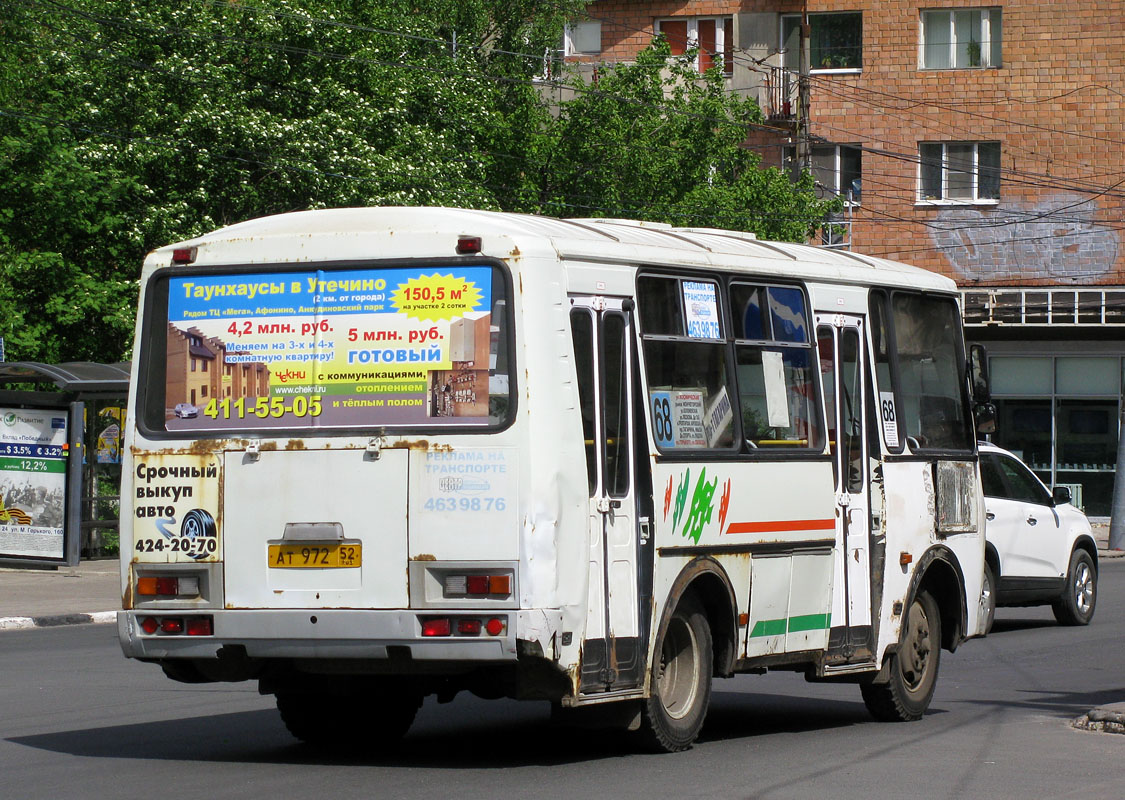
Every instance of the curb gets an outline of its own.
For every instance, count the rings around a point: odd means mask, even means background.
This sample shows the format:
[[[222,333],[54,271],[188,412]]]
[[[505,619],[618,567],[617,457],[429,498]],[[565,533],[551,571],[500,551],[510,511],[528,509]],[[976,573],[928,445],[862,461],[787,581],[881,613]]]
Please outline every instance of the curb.
[[[1096,708],[1071,721],[1071,725],[1077,729],[1096,732],[1125,734],[1125,713],[1107,708]]]
[[[0,617],[0,631],[52,627],[77,624],[103,624],[116,622],[117,611],[104,611],[99,612],[31,617]]]

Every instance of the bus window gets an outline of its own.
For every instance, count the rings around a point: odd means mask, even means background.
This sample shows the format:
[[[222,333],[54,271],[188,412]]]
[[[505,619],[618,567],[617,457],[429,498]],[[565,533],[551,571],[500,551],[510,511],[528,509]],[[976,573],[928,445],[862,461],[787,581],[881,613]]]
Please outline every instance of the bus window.
[[[744,439],[750,448],[781,448],[822,449],[823,441],[817,390],[819,367],[809,333],[808,316],[803,292],[796,287],[761,286],[733,283],[730,288],[731,307],[734,326],[738,392]]]
[[[961,326],[955,303],[952,299],[900,292],[892,295],[892,311],[901,403],[899,415],[903,432],[914,440],[920,449],[957,450],[972,450],[974,438],[964,400],[965,377],[963,371],[964,356],[961,346]]]
[[[663,451],[692,449],[729,448],[733,446],[733,412],[727,388],[726,348],[719,311],[719,287],[717,282],[660,276],[643,276],[638,279],[638,302],[649,390],[649,406],[653,416],[653,431],[657,444]]]
[[[325,433],[377,428],[502,427],[511,419],[509,375],[507,285],[503,271],[490,265],[438,264],[405,268],[325,266],[318,270],[282,268],[160,271],[146,292],[148,300],[141,425],[156,434],[225,435],[261,430],[316,430]]]

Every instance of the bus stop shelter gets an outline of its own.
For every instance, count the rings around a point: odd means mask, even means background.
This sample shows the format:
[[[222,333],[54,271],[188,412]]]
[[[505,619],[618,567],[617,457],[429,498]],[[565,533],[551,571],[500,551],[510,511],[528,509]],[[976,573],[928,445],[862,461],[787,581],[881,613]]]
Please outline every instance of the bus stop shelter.
[[[76,565],[82,556],[108,555],[116,550],[120,507],[121,433],[130,372],[129,362],[113,364],[78,362],[51,364],[32,362],[1,362],[0,367],[0,563],[7,565]]]

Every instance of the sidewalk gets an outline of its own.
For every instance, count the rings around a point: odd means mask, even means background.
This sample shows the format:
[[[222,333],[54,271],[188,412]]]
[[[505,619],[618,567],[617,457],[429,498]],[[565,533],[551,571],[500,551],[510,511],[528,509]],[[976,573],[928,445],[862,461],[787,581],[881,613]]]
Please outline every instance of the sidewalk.
[[[11,568],[0,566],[0,632],[5,630],[95,622],[106,623],[115,621],[117,609],[121,607],[119,583],[119,562],[115,559],[81,561],[78,566],[39,569],[27,567]]]

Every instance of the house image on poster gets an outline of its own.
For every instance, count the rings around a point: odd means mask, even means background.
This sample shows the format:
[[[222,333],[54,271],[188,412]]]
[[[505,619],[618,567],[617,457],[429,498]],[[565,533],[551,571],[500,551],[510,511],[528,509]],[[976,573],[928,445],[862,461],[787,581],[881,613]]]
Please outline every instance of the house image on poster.
[[[177,405],[205,406],[212,399],[224,399],[252,398],[269,395],[270,377],[268,366],[265,362],[227,363],[226,355],[245,355],[216,337],[207,337],[197,328],[192,327],[184,331],[169,323],[168,328],[166,380],[167,415],[172,416]]]

